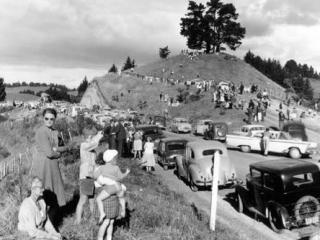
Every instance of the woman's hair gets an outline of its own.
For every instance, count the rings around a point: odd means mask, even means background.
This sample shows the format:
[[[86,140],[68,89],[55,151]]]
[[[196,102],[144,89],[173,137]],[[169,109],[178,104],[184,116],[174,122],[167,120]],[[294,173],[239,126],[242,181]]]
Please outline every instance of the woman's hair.
[[[44,109],[42,114],[44,117],[46,113],[49,113],[54,115],[56,119],[57,115],[57,111],[53,108],[47,108],[45,109]]]
[[[97,165],[105,165],[105,161],[103,159],[103,152],[100,152],[97,156],[95,162]]]

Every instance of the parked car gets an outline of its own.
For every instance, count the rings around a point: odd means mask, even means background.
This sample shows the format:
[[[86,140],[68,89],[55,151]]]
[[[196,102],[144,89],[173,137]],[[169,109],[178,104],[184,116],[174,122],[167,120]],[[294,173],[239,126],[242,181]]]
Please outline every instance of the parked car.
[[[301,140],[304,141],[308,141],[308,138],[306,133],[305,126],[303,123],[297,122],[290,122],[286,124],[283,127],[282,131],[287,132],[291,135],[293,139]]]
[[[155,148],[156,150],[160,139],[165,137],[162,131],[158,126],[154,125],[137,125],[135,128],[136,131],[142,131],[142,140],[144,143],[147,139],[147,137],[151,137],[151,138],[155,143]]]
[[[214,122],[210,119],[204,119],[202,120],[198,120],[195,125],[194,130],[194,134],[197,135],[204,135],[205,131],[208,129],[209,125],[213,123]]]
[[[204,139],[209,140],[215,140],[223,142],[227,141],[226,140],[226,136],[228,132],[228,127],[226,123],[222,122],[219,122],[215,123],[210,123],[207,130],[205,131],[204,135]]]
[[[281,159],[275,160],[261,161],[250,165],[250,172],[246,178],[246,185],[237,185],[235,189],[238,211],[242,213],[245,209],[257,215],[269,220],[270,227],[277,232],[286,229],[319,223],[320,211],[319,196],[320,198],[320,177],[319,164],[308,161],[298,160]]]
[[[183,155],[185,152],[186,145],[188,141],[189,140],[179,138],[169,137],[168,138],[164,138],[160,140],[157,151],[158,156],[157,157],[157,162],[163,166],[164,170],[166,170],[170,167],[174,167],[176,166],[176,162],[175,158],[179,155]]]
[[[309,142],[297,140],[292,139],[288,133],[282,132],[274,132],[271,136],[269,143],[269,152],[273,153],[288,154],[290,157],[295,159],[300,158],[303,156],[307,156],[316,151],[317,143],[313,142]],[[262,140],[261,136],[255,136],[251,137],[238,135],[227,135],[226,142],[229,147],[233,147],[239,148],[243,152],[249,152],[253,150],[256,151],[262,151]]]
[[[190,123],[189,123],[187,119],[183,118],[174,118],[173,121],[171,128],[171,131],[174,132],[178,133],[182,132],[184,133],[188,133],[192,131],[192,127]]]
[[[210,141],[198,140],[200,141],[188,142],[186,148],[185,154],[176,157],[176,173],[179,178],[184,178],[189,184],[192,191],[197,191],[199,187],[208,187],[212,185],[213,165],[214,152],[218,150],[221,154],[220,170],[219,179],[219,185],[226,185],[234,183],[236,180],[236,174],[235,169],[233,164],[229,158],[226,147],[222,143],[215,141]]]
[[[166,117],[159,115],[154,115],[153,118],[153,123],[158,126],[163,130],[167,129],[166,128]]]
[[[248,125],[243,125],[240,129],[239,131],[235,131],[232,133],[236,135],[249,136],[255,136],[259,134],[262,134],[266,129],[266,127],[262,125],[250,124]]]

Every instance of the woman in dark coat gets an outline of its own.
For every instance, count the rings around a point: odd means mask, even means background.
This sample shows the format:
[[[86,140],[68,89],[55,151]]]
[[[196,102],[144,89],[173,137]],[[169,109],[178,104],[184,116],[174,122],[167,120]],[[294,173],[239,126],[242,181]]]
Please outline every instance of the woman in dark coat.
[[[57,130],[53,128],[53,125],[57,116],[57,112],[53,108],[48,108],[43,111],[44,125],[39,128],[36,132],[35,139],[36,145],[36,149],[35,154],[33,158],[33,168],[32,175],[38,177],[42,180],[44,189],[50,192],[51,195],[54,194],[50,199],[50,201],[54,201],[52,197],[56,197],[56,203],[60,206],[64,206],[66,202],[62,178],[58,162],[62,152],[69,150],[69,146],[58,146],[59,140],[59,134]],[[51,203],[46,203],[49,205]]]

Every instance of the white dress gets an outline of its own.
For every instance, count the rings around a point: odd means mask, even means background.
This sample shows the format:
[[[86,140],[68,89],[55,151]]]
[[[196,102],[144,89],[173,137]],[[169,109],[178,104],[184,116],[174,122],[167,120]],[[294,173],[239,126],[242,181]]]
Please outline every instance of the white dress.
[[[152,142],[146,142],[144,146],[144,153],[143,158],[144,166],[153,167],[155,166],[155,159],[153,151],[154,145],[154,143]]]

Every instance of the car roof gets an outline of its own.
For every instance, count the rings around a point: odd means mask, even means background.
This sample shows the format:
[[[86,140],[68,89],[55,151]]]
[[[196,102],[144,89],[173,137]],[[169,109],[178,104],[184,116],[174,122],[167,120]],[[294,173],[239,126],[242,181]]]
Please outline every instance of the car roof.
[[[226,148],[225,145],[217,141],[209,140],[198,140],[196,141],[188,142],[188,144],[186,144],[192,148],[196,148],[200,150],[205,150],[209,148],[215,148],[224,149]]]
[[[156,128],[160,128],[156,125],[149,125],[145,124],[143,125],[138,125],[134,128],[139,129],[145,129]]]
[[[200,122],[204,122],[208,121],[213,122],[213,120],[209,119],[201,119],[197,121]]]
[[[264,127],[265,129],[265,126],[256,124],[251,124],[247,125],[244,125],[240,128],[245,127],[251,128],[254,127]]]
[[[160,140],[163,142],[176,142],[174,141],[188,142],[188,140],[186,139],[181,138],[177,137],[167,137]]]
[[[250,163],[250,168],[256,168],[256,169],[279,175],[286,174],[284,175],[289,175],[301,173],[311,172],[315,172],[319,171],[319,167],[317,164],[307,161],[302,160],[286,159],[277,159],[275,160],[270,160],[262,161],[251,164]]]
[[[187,118],[180,117],[176,117],[176,118],[173,119],[175,120],[187,120]]]

